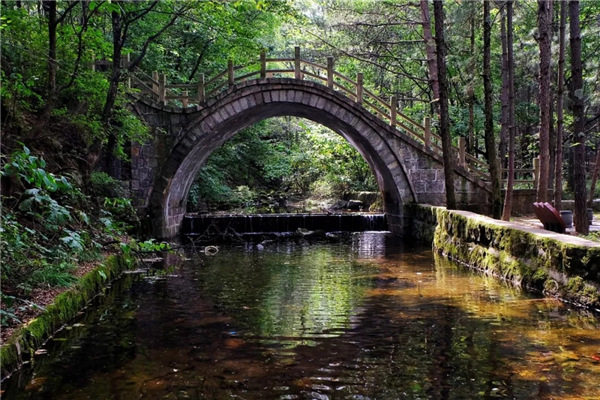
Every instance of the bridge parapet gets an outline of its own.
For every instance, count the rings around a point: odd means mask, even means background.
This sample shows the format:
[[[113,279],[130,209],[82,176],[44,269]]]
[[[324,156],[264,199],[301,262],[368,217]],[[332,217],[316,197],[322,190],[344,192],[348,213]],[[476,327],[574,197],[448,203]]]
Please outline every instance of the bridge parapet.
[[[315,81],[341,93],[362,106],[401,134],[407,135],[438,155],[442,155],[441,138],[431,131],[431,117],[424,117],[422,124],[399,110],[397,97],[393,96],[387,101],[364,86],[363,73],[357,73],[356,81],[334,70],[334,57],[328,57],[326,66],[300,58],[300,47],[295,47],[294,58],[267,58],[265,51],[261,51],[260,58],[257,62],[237,67],[230,59],[226,70],[207,80],[204,75],[200,73],[198,83],[167,83],[167,75],[154,72],[151,77],[138,70],[128,81],[131,87],[140,91],[141,96],[148,98],[153,102],[163,106],[171,106],[182,110],[199,111],[207,106],[212,99],[232,86],[248,80],[283,77],[293,77],[294,79]],[[483,181],[489,182],[489,169],[487,163],[470,154],[466,150],[465,140],[461,137],[454,149],[457,159],[458,166],[467,169]]]

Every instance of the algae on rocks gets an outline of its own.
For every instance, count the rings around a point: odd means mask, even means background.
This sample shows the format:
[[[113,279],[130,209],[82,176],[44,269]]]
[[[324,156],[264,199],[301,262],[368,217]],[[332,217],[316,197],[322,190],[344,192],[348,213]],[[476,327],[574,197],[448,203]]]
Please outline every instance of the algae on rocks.
[[[429,230],[434,228],[433,245],[435,250],[458,262],[511,282],[516,285],[540,291],[547,295],[560,298],[587,307],[600,307],[600,245],[587,240],[553,233],[539,229],[523,227],[516,224],[491,219],[474,213],[463,211],[449,211],[444,208],[421,205],[412,205],[411,209],[413,217],[413,232],[421,232],[425,238]]]
[[[119,256],[109,256],[103,264],[83,276],[73,287],[57,296],[54,302],[48,306],[44,312],[14,332],[10,338],[0,349],[1,375],[5,377],[21,366],[23,362],[32,357],[34,352],[38,348],[62,326],[76,316],[93,298],[107,289],[108,283],[116,279],[126,270],[131,268],[135,263],[134,257],[121,255]]]

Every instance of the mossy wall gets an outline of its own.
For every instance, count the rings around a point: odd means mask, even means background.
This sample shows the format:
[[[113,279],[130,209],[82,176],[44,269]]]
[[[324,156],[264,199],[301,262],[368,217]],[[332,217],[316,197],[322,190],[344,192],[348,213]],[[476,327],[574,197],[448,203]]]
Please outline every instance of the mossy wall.
[[[16,369],[25,361],[31,358],[34,351],[38,348],[55,332],[63,325],[73,318],[97,295],[107,290],[108,283],[119,277],[123,271],[130,268],[134,263],[133,258],[122,256],[109,256],[104,263],[82,277],[73,287],[57,296],[54,302],[46,308],[44,312],[14,333],[11,337],[0,349],[0,358],[1,372],[3,377],[9,374]]]
[[[600,308],[600,243],[594,242],[569,235],[558,234],[545,230],[497,220],[466,211],[449,211],[444,208],[424,205],[412,205],[407,211],[413,218],[411,231],[418,239],[432,241],[434,250],[458,262],[512,282],[517,285],[540,291],[547,295],[588,307]]]

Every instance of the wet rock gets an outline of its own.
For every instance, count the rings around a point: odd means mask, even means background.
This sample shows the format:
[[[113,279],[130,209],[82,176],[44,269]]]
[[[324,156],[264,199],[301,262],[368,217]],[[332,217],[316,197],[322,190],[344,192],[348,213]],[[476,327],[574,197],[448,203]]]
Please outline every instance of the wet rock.
[[[348,209],[353,210],[359,210],[363,208],[364,208],[364,204],[362,201],[358,200],[349,200],[347,206]]]
[[[311,231],[305,229],[299,228],[296,232],[296,236],[308,239],[313,238],[324,238],[327,236],[325,231],[321,230],[317,230]]]
[[[344,209],[348,207],[348,202],[344,200],[338,200],[335,204],[330,207],[331,210],[340,210]]]

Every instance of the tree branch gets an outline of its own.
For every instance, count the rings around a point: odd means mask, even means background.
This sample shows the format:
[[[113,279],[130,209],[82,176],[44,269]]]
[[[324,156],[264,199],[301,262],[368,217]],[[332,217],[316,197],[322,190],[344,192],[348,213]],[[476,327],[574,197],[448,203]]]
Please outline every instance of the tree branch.
[[[170,21],[166,24],[155,34],[147,38],[139,54],[130,64],[128,68],[129,71],[133,71],[140,63],[145,55],[150,44],[166,31],[167,29],[171,27],[182,14],[190,8],[188,6],[184,6],[174,15]]]
[[[306,32],[318,39],[328,46],[338,51],[346,56],[357,60],[363,62],[373,65],[383,70],[388,72],[406,77],[413,80],[420,81],[428,81],[425,79],[416,77],[403,73],[396,71],[370,60],[355,56],[355,55],[348,52],[339,48],[328,42],[320,36],[315,34],[310,31]]]
[[[56,19],[55,24],[57,25],[61,23],[65,19],[68,14],[78,3],[79,2],[75,1],[69,4],[69,5],[62,14],[61,16]]]

